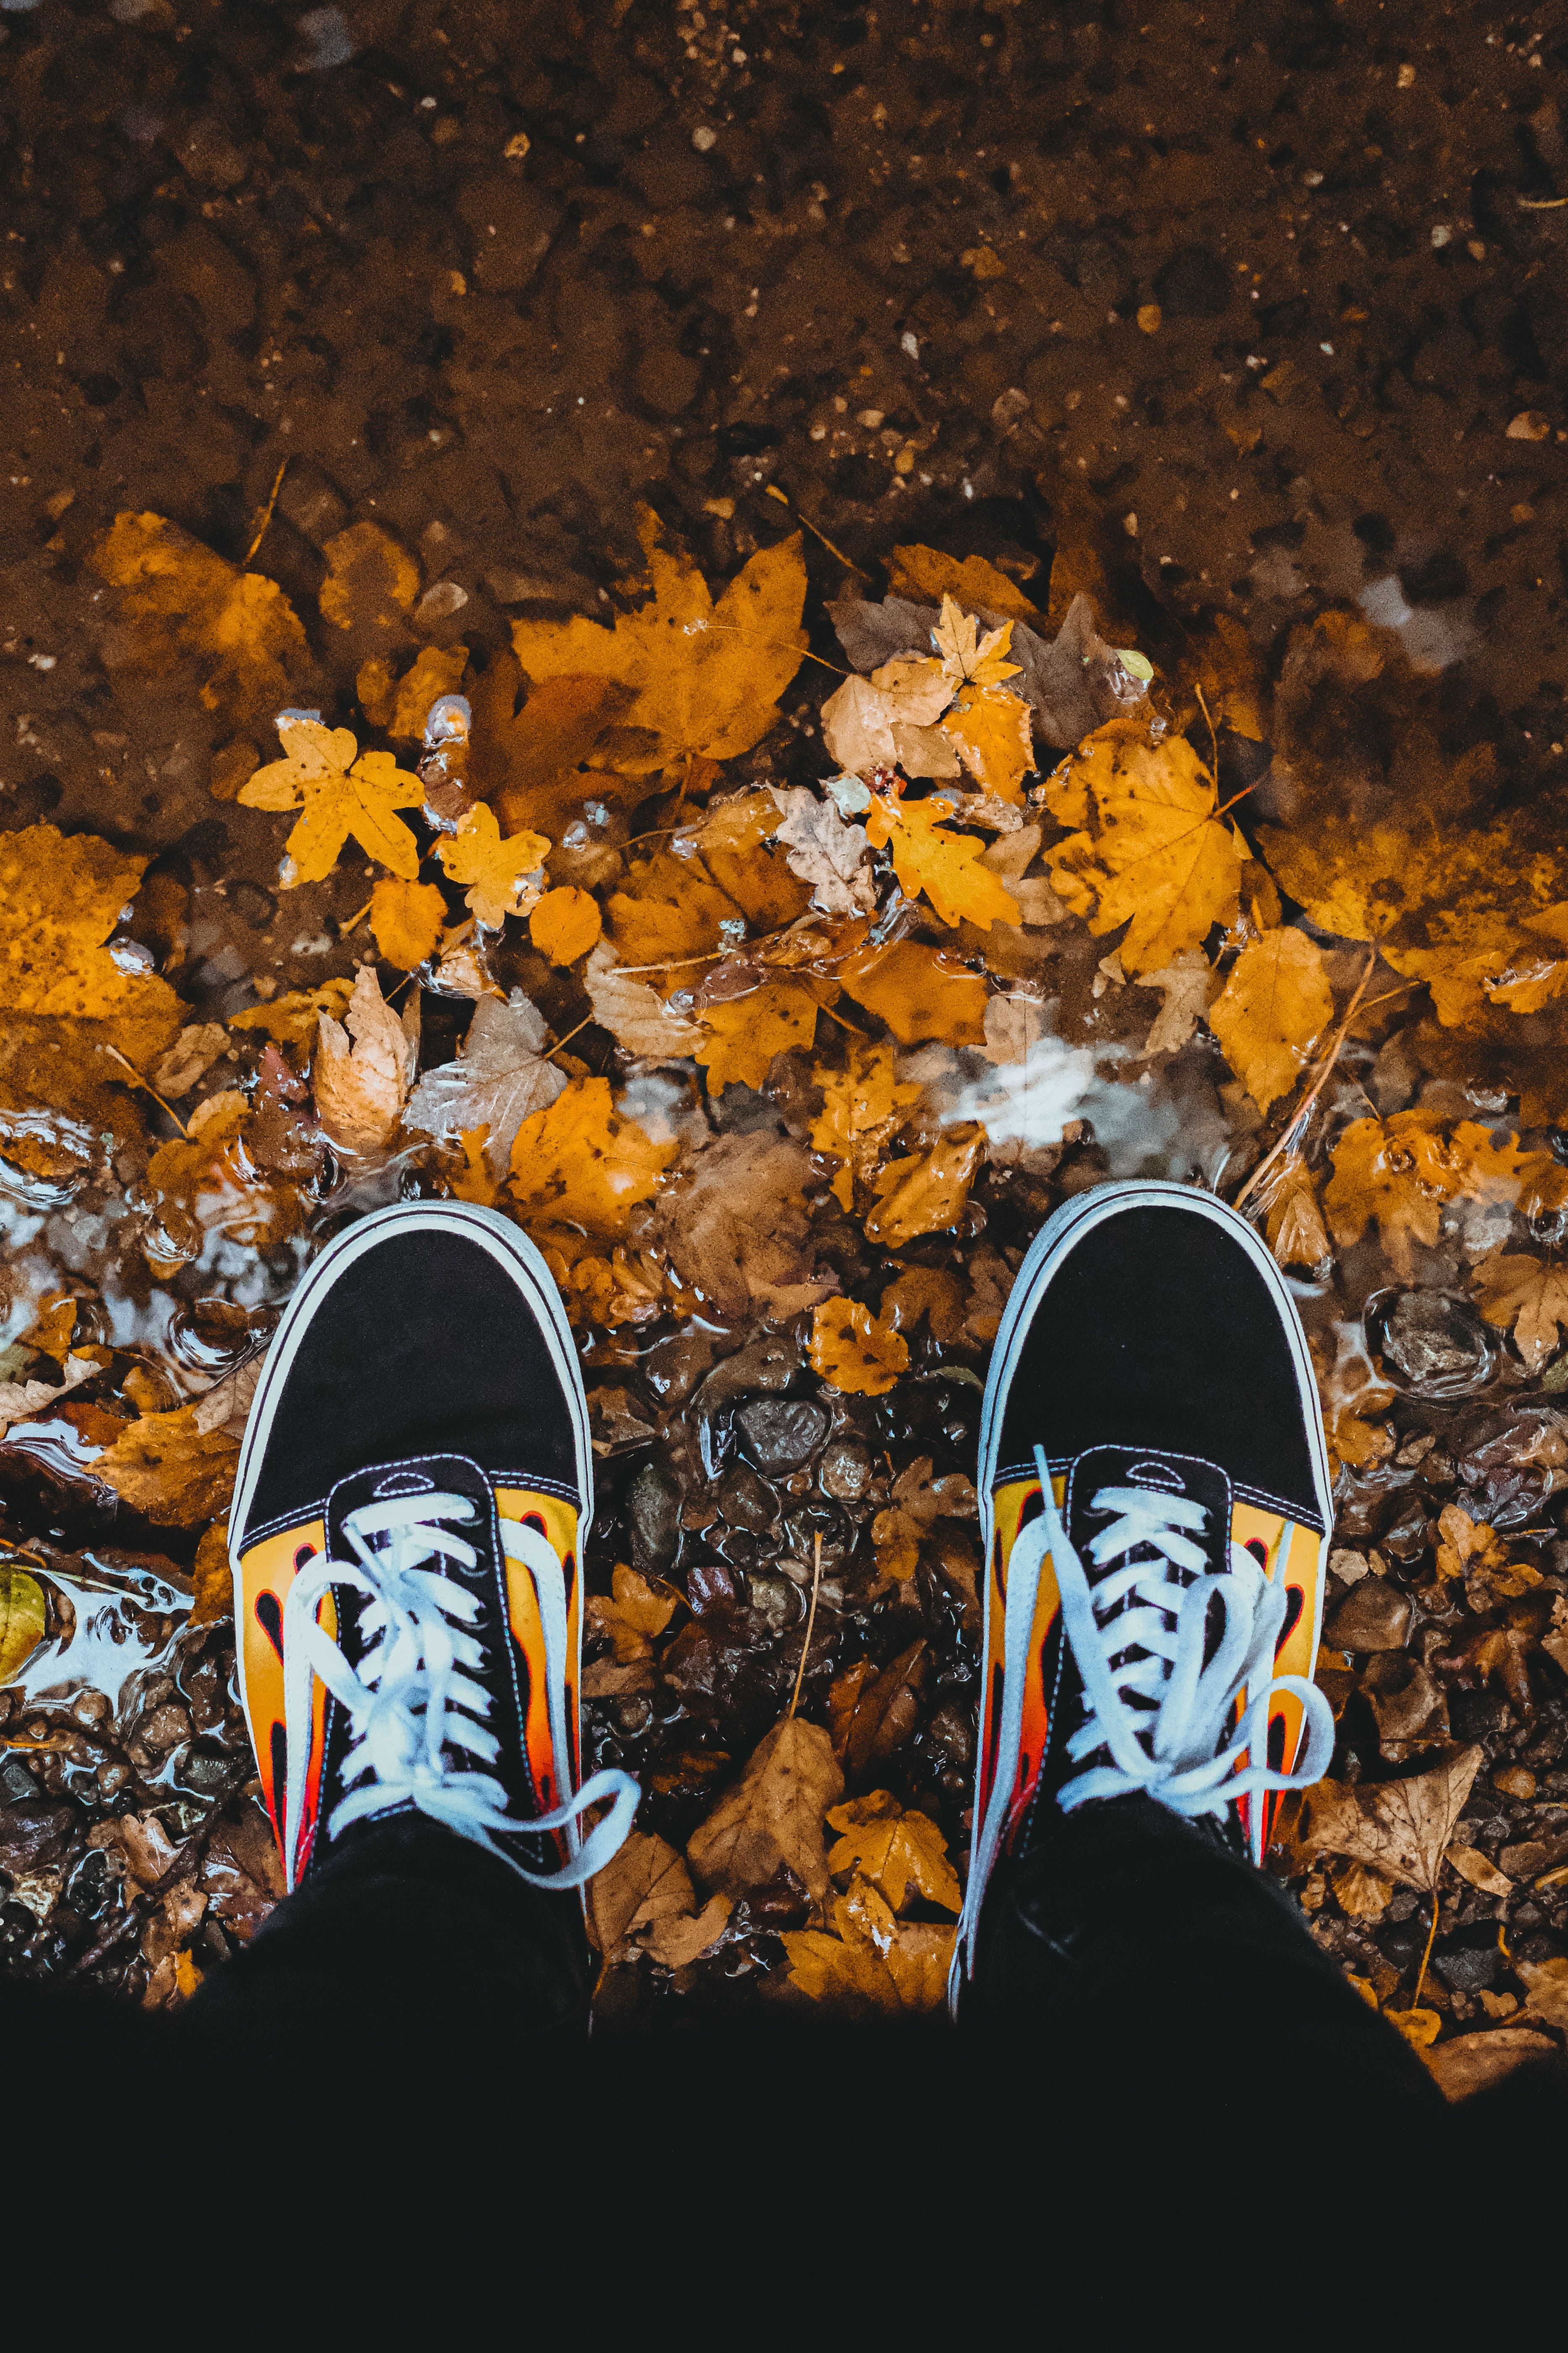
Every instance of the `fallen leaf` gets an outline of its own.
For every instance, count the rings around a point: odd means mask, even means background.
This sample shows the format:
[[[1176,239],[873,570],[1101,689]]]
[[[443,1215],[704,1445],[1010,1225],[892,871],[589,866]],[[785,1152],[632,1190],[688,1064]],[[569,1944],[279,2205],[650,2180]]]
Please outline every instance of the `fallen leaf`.
[[[714,1894],[701,1911],[687,1916],[663,1918],[642,1931],[637,1939],[637,1947],[663,1967],[672,1969],[684,1968],[713,1948],[719,1942],[731,1916],[731,1905],[729,1896]]]
[[[669,1259],[683,1284],[723,1316],[739,1318],[760,1306],[777,1316],[798,1314],[837,1287],[835,1273],[816,1271],[805,1193],[811,1182],[810,1157],[800,1142],[761,1127],[747,1133],[715,1136],[683,1159],[668,1181],[647,1231],[647,1239]]]
[[[942,730],[957,750],[964,765],[986,793],[1015,806],[1022,804],[1022,777],[1035,766],[1030,708],[1018,694],[1004,685],[961,688],[941,723]]]
[[[519,708],[523,676],[510,649],[497,655],[470,690],[469,785],[477,797],[493,804],[501,821],[511,830],[529,828],[558,840],[581,813],[586,797],[610,801],[641,798],[642,785],[600,769],[584,772],[584,766],[634,700],[632,690],[605,678],[563,676],[541,679]]]
[[[637,1123],[615,1111],[609,1082],[601,1078],[572,1079],[553,1103],[525,1119],[511,1144],[511,1188],[521,1220],[531,1233],[559,1226],[605,1237],[625,1232],[631,1208],[657,1193],[678,1147],[674,1141],[656,1145]]]
[[[774,846],[780,832],[778,800],[773,787],[714,797],[700,821],[675,840],[674,848],[699,855],[706,871],[756,932],[773,933],[792,924],[809,912],[811,892]]]
[[[827,1810],[843,1793],[844,1781],[826,1731],[797,1718],[785,1718],[765,1736],[748,1762],[739,1782],[718,1802],[688,1843],[688,1859],[702,1882],[735,1897],[769,1882],[786,1866],[816,1901],[823,1900],[829,1889],[822,1824]]]
[[[959,560],[922,544],[894,546],[889,565],[889,595],[897,597],[909,596],[939,604],[945,596],[972,610],[987,608],[1010,618],[1027,623],[1038,622],[1042,616],[1009,575],[981,556]]]
[[[283,1044],[298,1048],[310,1044],[317,1035],[321,1017],[324,1014],[341,1022],[346,1013],[354,984],[347,977],[331,979],[316,988],[286,992],[275,998],[230,1018],[229,1029],[257,1029]]]
[[[542,864],[551,846],[547,839],[530,830],[502,837],[493,812],[481,803],[466,813],[455,835],[442,838],[437,853],[450,882],[468,886],[466,903],[470,913],[481,923],[499,930],[507,915],[522,915],[539,901]]]
[[[850,2017],[924,2015],[937,2010],[944,1999],[955,1931],[930,1924],[898,1924],[876,1890],[860,1881],[833,1905],[837,1937],[818,1930],[785,1931],[781,1938],[790,1963],[789,1982],[805,1995]]]
[[[1435,1894],[1442,1860],[1485,1752],[1477,1746],[1458,1751],[1430,1770],[1414,1778],[1384,1783],[1344,1785],[1324,1780],[1311,1792],[1306,1844],[1310,1851],[1339,1854],[1362,1862],[1421,1893]]]
[[[1458,2102],[1498,2082],[1519,2066],[1531,2062],[1558,2058],[1561,2047],[1547,2035],[1522,2027],[1502,2027],[1453,2038],[1425,2052],[1426,2063],[1447,2099]]]
[[[1179,1050],[1188,1042],[1205,1010],[1211,973],[1207,960],[1199,949],[1190,948],[1179,952],[1167,965],[1140,973],[1139,985],[1163,991],[1163,1007],[1152,1026],[1142,1050],[1146,1057]]]
[[[1447,1849],[1447,1861],[1462,1879],[1482,1893],[1506,1898],[1514,1894],[1514,1883],[1479,1849],[1457,1841]]]
[[[360,966],[348,1008],[345,1028],[329,1015],[321,1014],[311,1083],[322,1129],[339,1149],[357,1155],[380,1152],[395,1135],[416,1066],[417,1044],[384,1001],[373,965]],[[410,1008],[416,1017],[417,999]]]
[[[366,718],[397,741],[422,742],[430,709],[441,698],[459,692],[468,663],[468,649],[461,644],[445,648],[425,646],[406,673],[399,681],[385,662],[374,656],[363,664],[356,677],[356,691]]]
[[[380,955],[402,971],[412,971],[434,954],[447,922],[446,900],[437,886],[384,877],[373,890],[370,909],[370,924]]]
[[[1385,2019],[1412,2047],[1425,2054],[1442,2029],[1442,2013],[1428,2008],[1417,2007],[1406,2009],[1390,2009],[1382,2012]]]
[[[92,554],[99,575],[122,592],[121,613],[128,626],[125,648],[105,648],[109,666],[158,678],[188,657],[198,670],[202,705],[238,725],[269,716],[308,691],[316,670],[303,629],[283,589],[266,576],[234,566],[162,516],[122,512]]]
[[[1279,926],[1249,942],[1241,952],[1224,989],[1208,1012],[1209,1025],[1233,1069],[1262,1112],[1295,1086],[1318,1039],[1333,1018],[1333,1000],[1321,949],[1302,930]]]
[[[1444,1205],[1461,1200],[1515,1205],[1532,1183],[1555,1184],[1560,1174],[1548,1153],[1527,1153],[1510,1142],[1498,1143],[1489,1130],[1474,1122],[1461,1122],[1446,1134],[1440,1116],[1420,1108],[1395,1113],[1385,1122],[1372,1118],[1352,1122],[1334,1146],[1333,1174],[1323,1200],[1335,1241],[1342,1248],[1355,1241],[1375,1216],[1384,1250],[1404,1282],[1414,1277],[1413,1246],[1436,1247]]]
[[[587,955],[600,939],[603,922],[597,902],[590,892],[573,885],[549,890],[532,909],[530,920],[530,933],[533,946],[557,966],[566,966]]]
[[[628,1939],[637,1930],[665,1920],[689,1915],[696,1910],[696,1893],[685,1863],[676,1850],[661,1838],[634,1830],[613,1858],[590,1881],[584,1894],[589,1937],[606,1962],[623,1955]]]
[[[872,848],[889,848],[900,886],[911,900],[923,891],[940,919],[952,926],[965,919],[988,931],[994,922],[1015,923],[1020,920],[1018,905],[995,875],[980,862],[984,845],[969,835],[952,833],[942,822],[954,814],[953,803],[937,796],[913,803],[876,793],[873,797],[866,834]]]
[[[1494,1250],[1477,1262],[1474,1271],[1475,1299],[1489,1323],[1511,1330],[1528,1371],[1536,1376],[1555,1350],[1563,1326],[1568,1324],[1568,1268],[1525,1254]]]
[[[772,786],[769,789],[783,817],[775,838],[785,847],[790,872],[812,886],[812,906],[828,914],[870,913],[875,904],[874,877],[868,868],[868,846],[865,827],[846,822],[832,799],[823,800],[805,787]]]
[[[336,628],[374,642],[405,636],[406,617],[420,591],[420,574],[416,563],[391,535],[374,522],[355,522],[327,540],[321,547],[329,570],[317,596],[321,617]]]
[[[625,888],[611,894],[607,911],[616,956],[642,979],[662,978],[667,996],[691,968],[722,948],[738,946],[749,929],[743,910],[710,878],[698,853],[694,837],[678,838],[669,847],[629,866]]]
[[[701,1042],[693,1049],[697,1060],[705,1066],[709,1093],[717,1097],[732,1080],[760,1090],[775,1056],[797,1047],[811,1050],[820,1003],[808,987],[794,981],[768,983],[744,996],[702,1008]]]
[[[919,1692],[923,1677],[927,1643],[922,1639],[910,1645],[866,1683],[858,1694],[843,1742],[847,1769],[858,1778],[886,1760],[900,1747],[920,1720]]]
[[[943,1347],[960,1346],[965,1336],[965,1305],[963,1286],[955,1275],[946,1270],[915,1266],[902,1271],[882,1294],[879,1317],[899,1331],[913,1330],[923,1316],[933,1338]]]
[[[174,1042],[153,1069],[153,1085],[166,1099],[178,1100],[192,1090],[228,1049],[228,1033],[222,1022],[193,1023],[182,1029]]]
[[[889,1047],[855,1045],[850,1049],[847,1062],[840,1072],[819,1067],[814,1075],[823,1090],[824,1108],[809,1130],[814,1149],[840,1162],[830,1188],[846,1212],[853,1210],[855,1180],[869,1181],[883,1145],[895,1132],[906,1109],[920,1098],[920,1084],[897,1081],[895,1057]]]
[[[46,1636],[47,1618],[47,1598],[39,1581],[14,1562],[0,1565],[0,1686],[11,1683]]]
[[[315,1174],[319,1145],[314,1136],[293,1167],[282,1171],[262,1167],[256,1153],[259,1123],[242,1091],[227,1090],[205,1098],[191,1114],[185,1137],[161,1145],[151,1158],[139,1193],[149,1214],[140,1235],[142,1251],[155,1272],[164,1277],[199,1257],[208,1236],[216,1232],[241,1248],[265,1248],[300,1230],[309,1199],[308,1187]]]
[[[616,681],[636,691],[626,714],[627,726],[650,731],[658,744],[649,751],[629,751],[606,765],[643,775],[690,753],[721,761],[752,749],[774,722],[778,699],[798,669],[807,643],[800,624],[807,582],[798,534],[756,553],[715,604],[698,567],[662,544],[663,526],[650,508],[638,506],[636,522],[647,558],[652,600],[636,611],[620,615],[612,628],[580,618],[563,624],[526,620],[513,623],[513,649],[531,680],[593,676]]]
[[[1353,1862],[1331,1874],[1336,1898],[1347,1916],[1354,1919],[1381,1920],[1394,1892],[1394,1880],[1364,1864]]]
[[[879,1202],[864,1223],[868,1239],[886,1250],[897,1251],[921,1234],[950,1229],[962,1217],[984,1150],[984,1131],[954,1128],[925,1154],[890,1162],[872,1181]]]
[[[0,1437],[12,1424],[51,1410],[70,1390],[103,1369],[95,1358],[85,1355],[69,1357],[63,1367],[63,1378],[58,1385],[37,1380],[0,1382]]]
[[[1030,1050],[1045,1032],[1044,1008],[1037,999],[998,995],[991,998],[986,1008],[983,1051],[988,1060],[998,1067],[1024,1063]]]
[[[514,1140],[523,1122],[554,1103],[567,1084],[566,1076],[546,1055],[547,1024],[522,990],[514,990],[509,999],[487,997],[478,1001],[459,1057],[425,1071],[409,1096],[403,1114],[405,1124],[448,1145],[481,1127],[488,1129],[484,1157],[498,1176],[510,1166]]]
[[[846,994],[884,1022],[903,1045],[935,1039],[954,1045],[984,1042],[984,1020],[991,992],[986,981],[942,951],[902,939],[887,947],[868,952],[863,962],[846,962],[838,976]]]
[[[837,1298],[816,1308],[809,1355],[813,1370],[843,1394],[882,1395],[890,1390],[909,1366],[909,1345],[889,1322],[873,1317],[868,1308],[859,1303]]]
[[[180,1025],[181,1003],[167,983],[147,973],[123,970],[105,944],[135,892],[148,861],[145,856],[125,856],[92,835],[64,836],[52,826],[39,825],[0,835],[0,1011],[51,1052],[66,1047],[111,1048],[143,1071],[169,1046]]]
[[[1331,1247],[1311,1176],[1300,1155],[1287,1155],[1270,1173],[1261,1202],[1265,1209],[1265,1231],[1271,1251],[1280,1266],[1319,1267],[1331,1256]]]
[[[181,1527],[199,1526],[225,1510],[230,1501],[239,1452],[239,1437],[226,1427],[203,1430],[197,1424],[197,1406],[187,1405],[165,1413],[148,1415],[124,1425],[122,1433],[90,1462],[92,1474],[110,1485],[126,1504],[156,1525]]]
[[[227,1547],[226,1523],[215,1523],[201,1537],[193,1564],[195,1596],[187,1622],[193,1625],[211,1623],[231,1617],[234,1607],[233,1572]]]
[[[678,1606],[675,1597],[658,1592],[635,1569],[622,1563],[612,1570],[612,1597],[590,1596],[587,1602],[588,1620],[594,1630],[611,1638],[617,1660],[623,1662],[650,1654],[651,1637],[664,1630]]]
[[[618,967],[615,951],[602,941],[589,955],[584,976],[595,1019],[628,1054],[663,1060],[689,1056],[702,1040],[703,1033],[698,1023],[669,1011],[658,993],[643,979],[626,976]]]
[[[414,834],[394,812],[423,802],[424,787],[417,777],[398,768],[391,753],[369,752],[357,756],[357,740],[348,729],[329,729],[313,720],[279,718],[278,731],[285,756],[255,771],[237,796],[242,805],[274,811],[302,807],[304,812],[287,839],[286,887],[324,880],[351,836],[368,855],[410,882],[417,877],[419,855]]]
[[[1245,843],[1219,814],[1215,785],[1185,739],[1175,735],[1156,744],[1138,722],[1119,719],[1098,732],[1079,759],[1062,764],[1043,786],[1046,804],[1062,825],[1084,827],[1047,852],[1053,885],[1073,912],[1086,917],[1096,936],[1129,924],[1117,953],[1129,975],[1168,966],[1182,951],[1197,947],[1215,923],[1228,923],[1236,914]]]
[[[843,1833],[826,1858],[831,1873],[857,1872],[874,1886],[895,1914],[902,1909],[911,1886],[915,1894],[942,1909],[957,1914],[963,1902],[961,1885],[947,1856],[946,1843],[935,1823],[921,1811],[905,1811],[892,1794],[881,1789],[832,1810],[826,1817],[828,1825]]]
[[[1539,1963],[1518,1959],[1514,1968],[1529,1991],[1522,2014],[1568,2034],[1568,1958],[1555,1955]]]

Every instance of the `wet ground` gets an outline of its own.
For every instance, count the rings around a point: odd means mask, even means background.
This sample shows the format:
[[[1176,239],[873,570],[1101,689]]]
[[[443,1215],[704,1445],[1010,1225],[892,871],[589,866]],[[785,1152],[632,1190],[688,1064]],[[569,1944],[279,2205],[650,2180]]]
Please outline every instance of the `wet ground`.
[[[1054,622],[1082,586],[1110,640],[1147,653],[1170,714],[1206,748],[1191,683],[1223,703],[1218,774],[1254,851],[1342,781],[1363,816],[1419,807],[1456,851],[1500,827],[1521,861],[1561,843],[1564,726],[1563,44],[1543,18],[1399,5],[777,7],[353,5],[312,10],[47,0],[0,16],[8,166],[0,824],[91,834],[152,861],[121,936],[177,988],[185,1024],[217,1023],[355,971],[370,870],[351,855],[323,881],[279,891],[278,819],[236,801],[283,699],[365,732],[366,666],[447,651],[470,689],[509,648],[513,622],[620,609],[641,570],[633,506],[646,499],[715,583],[804,523],[813,649],[836,655],[826,600],[881,592],[895,544],[985,556]],[[279,1215],[148,1252],[151,1156],[177,1132],[156,1104],[120,1090],[108,1130],[18,1049],[5,1074],[10,1231],[5,1379],[38,1377],[40,1305],[65,1292],[103,1363],[79,1407],[13,1425],[0,1448],[5,1532],[50,1594],[48,1640],[5,1694],[0,1931],[9,1968],[174,2000],[247,1935],[275,1885],[231,1685],[232,1632],[211,1596],[186,1622],[213,1501],[171,1525],[94,1479],[109,1423],[174,1408],[263,1338],[314,1241],[398,1185],[443,1182],[430,1159],[362,1180],[289,1128],[287,1073],[241,1029],[180,1110],[242,1082],[270,1127],[257,1152]],[[1117,1162],[1092,1139],[983,1167],[959,1228],[889,1255],[818,1203],[818,1262],[871,1302],[910,1264],[953,1274],[959,1305],[886,1398],[826,1397],[805,1363],[811,1318],[732,1311],[585,1334],[605,1452],[591,1586],[623,1562],[681,1598],[650,1656],[590,1665],[591,1748],[646,1777],[645,1826],[680,1846],[789,1695],[803,1638],[799,1567],[822,1535],[826,1581],[802,1706],[841,1733],[852,1788],[890,1788],[963,1852],[974,1738],[973,1524],[928,1516],[913,1577],[879,1574],[871,1528],[902,1474],[970,1472],[986,1340],[1016,1258],[1049,1207]],[[1568,1680],[1549,1644],[1568,1607],[1556,1347],[1529,1360],[1474,1308],[1468,1268],[1489,1240],[1436,1230],[1392,1262],[1370,1233],[1300,1280],[1332,1394],[1388,1436],[1342,1469],[1337,1608],[1364,1597],[1334,1649],[1342,1779],[1416,1773],[1460,1742],[1486,1750],[1461,1838],[1500,1864],[1508,1896],[1449,1879],[1425,2002],[1447,2037],[1519,2012],[1533,1969],[1568,1954],[1560,1810],[1568,1800]],[[1368,1109],[1513,1124],[1524,1150],[1562,1155],[1568,1092],[1556,1010],[1449,1023],[1401,968],[1380,967],[1313,1131],[1313,1166]],[[272,703],[216,643],[172,628],[155,662],[105,573],[103,537],[121,513],[153,513],[286,593],[307,639]],[[1235,1193],[1274,1135],[1202,1039],[1160,1074],[1161,1134],[1126,1147]],[[1070,1041],[1141,1047],[1159,1009],[1076,921],[1025,935],[1017,961]],[[1429,1911],[1408,1888],[1379,1900],[1289,1852],[1319,1934],[1388,2007],[1412,1999]],[[605,1998],[620,2012],[749,1998],[808,1908],[786,1879],[740,1909],[718,1954],[674,1969],[630,1964]],[[824,674],[806,667],[733,780],[812,781]],[[407,593],[331,615],[330,542],[376,523],[416,568]],[[721,1133],[810,1126],[812,1071],[792,1057],[700,1112]],[[1457,1503],[1528,1576],[1437,1589],[1438,1514]],[[565,1036],[592,1010],[579,983],[507,934],[494,965]],[[1310,625],[1327,610],[1376,630],[1376,677],[1311,664]],[[424,1066],[450,1056],[469,1005],[426,988]],[[1350,920],[1320,923],[1342,1010],[1366,956]],[[616,1071],[615,1039],[592,1027],[574,1043],[585,1071]],[[616,839],[668,822],[649,796]]]

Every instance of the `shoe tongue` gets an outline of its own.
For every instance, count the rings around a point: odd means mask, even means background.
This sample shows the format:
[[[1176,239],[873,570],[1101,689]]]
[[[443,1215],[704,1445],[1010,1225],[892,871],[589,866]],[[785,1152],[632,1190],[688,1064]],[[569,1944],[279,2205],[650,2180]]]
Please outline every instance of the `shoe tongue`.
[[[331,1557],[346,1561],[355,1557],[343,1529],[349,1514],[366,1506],[394,1504],[405,1500],[416,1506],[434,1494],[461,1496],[477,1506],[471,1521],[450,1520],[442,1524],[457,1531],[483,1556],[495,1516],[495,1504],[488,1480],[477,1461],[457,1454],[438,1454],[401,1460],[359,1471],[340,1481],[328,1497],[327,1533]]]
[[[1088,1547],[1109,1524],[1105,1512],[1094,1509],[1094,1497],[1106,1488],[1128,1488],[1199,1504],[1207,1514],[1203,1527],[1182,1531],[1205,1548],[1212,1570],[1223,1572],[1227,1563],[1232,1506],[1231,1482],[1223,1469],[1201,1458],[1151,1448],[1104,1445],[1088,1449],[1073,1460],[1068,1476],[1065,1518],[1068,1535],[1092,1581],[1095,1574]]]

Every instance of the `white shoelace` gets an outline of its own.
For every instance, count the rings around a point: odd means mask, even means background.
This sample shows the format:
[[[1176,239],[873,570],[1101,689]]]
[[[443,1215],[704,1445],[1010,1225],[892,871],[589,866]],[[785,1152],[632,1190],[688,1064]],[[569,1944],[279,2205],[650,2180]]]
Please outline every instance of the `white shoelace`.
[[[506,1813],[506,1791],[493,1776],[460,1764],[457,1751],[490,1764],[500,1744],[485,1724],[491,1697],[475,1673],[483,1653],[471,1631],[480,1605],[465,1587],[428,1564],[448,1558],[471,1568],[478,1557],[474,1547],[438,1523],[472,1520],[476,1506],[466,1497],[438,1492],[366,1505],[347,1514],[343,1531],[357,1558],[351,1564],[321,1557],[300,1571],[289,1588],[283,1611],[283,1664],[288,1731],[286,1853],[289,1886],[294,1885],[311,1733],[312,1675],[320,1678],[349,1714],[355,1733],[343,1769],[346,1790],[326,1827],[332,1837],[351,1823],[408,1804],[495,1852],[532,1884],[570,1889],[587,1880],[618,1851],[629,1830],[639,1795],[637,1781],[620,1770],[601,1770],[554,1810],[521,1820]],[[538,1596],[545,1644],[551,1733],[558,1772],[564,1779],[572,1770],[565,1715],[567,1620],[563,1570],[553,1550],[537,1531],[501,1522],[504,1550],[529,1569]],[[333,1585],[353,1587],[367,1598],[359,1624],[370,1645],[356,1673],[316,1617],[321,1596]],[[491,1834],[565,1831],[572,1859],[553,1873],[528,1872]],[[612,1810],[583,1838],[583,1812],[607,1798]]]
[[[1271,1672],[1288,1604],[1284,1580],[1268,1578],[1251,1552],[1231,1541],[1227,1573],[1207,1573],[1205,1554],[1193,1535],[1205,1525],[1206,1510],[1189,1499],[1144,1488],[1107,1486],[1092,1497],[1092,1509],[1116,1515],[1088,1548],[1095,1568],[1121,1562],[1093,1585],[1061,1522],[1043,1448],[1036,1448],[1043,1509],[1014,1544],[1008,1565],[1005,1635],[1006,1662],[998,1742],[998,1767],[973,1862],[958,1953],[971,1955],[978,1909],[1007,1823],[1016,1781],[1025,1687],[1042,1567],[1051,1558],[1060,1596],[1063,1630],[1084,1686],[1087,1718],[1067,1745],[1074,1761],[1104,1748],[1112,1761],[1080,1771],[1058,1794],[1064,1811],[1089,1800],[1143,1791],[1184,1817],[1219,1816],[1240,1797],[1309,1786],[1324,1774],[1333,1753],[1333,1718],[1327,1701],[1308,1678]],[[1306,1746],[1289,1773],[1242,1757],[1266,1757],[1269,1704],[1285,1693],[1300,1697]],[[1225,1630],[1211,1659],[1205,1662],[1209,1605],[1219,1598]],[[1234,1735],[1222,1747],[1231,1712],[1243,1690],[1251,1694]],[[1155,1557],[1133,1561],[1140,1548]]]

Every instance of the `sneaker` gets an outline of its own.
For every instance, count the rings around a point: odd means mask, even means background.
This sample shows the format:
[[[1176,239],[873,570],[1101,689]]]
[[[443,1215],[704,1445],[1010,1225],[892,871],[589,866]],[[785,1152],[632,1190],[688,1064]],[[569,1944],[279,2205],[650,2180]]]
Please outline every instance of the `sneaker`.
[[[416,1809],[488,1848],[537,1885],[580,1887],[622,1844],[638,1800],[636,1781],[616,1770],[579,1782],[581,1549],[594,1510],[589,1419],[574,1344],[556,1289],[537,1250],[500,1214],[468,1205],[434,1201],[392,1207],[348,1228],[314,1261],[283,1315],[259,1377],[241,1453],[229,1528],[241,1695],[289,1888],[353,1825]],[[584,1813],[607,1799],[609,1813],[584,1834]]]
[[[1102,1186],[1063,1205],[1040,1231],[1021,1267],[996,1338],[981,1421],[979,1480],[986,1576],[981,1730],[971,1870],[952,1987],[973,1970],[976,1929],[987,1884],[999,1859],[1030,1852],[1065,1811],[1089,1801],[1142,1791],[1261,1862],[1279,1793],[1321,1778],[1333,1752],[1332,1713],[1313,1683],[1331,1510],[1330,1474],[1310,1353],[1289,1288],[1266,1247],[1243,1219],[1210,1193],[1172,1183],[1138,1182]]]

